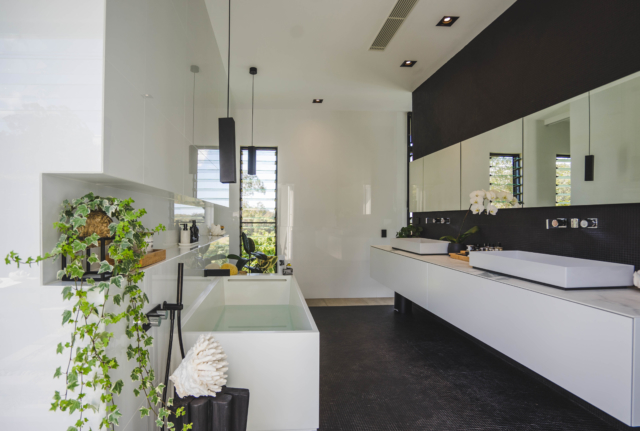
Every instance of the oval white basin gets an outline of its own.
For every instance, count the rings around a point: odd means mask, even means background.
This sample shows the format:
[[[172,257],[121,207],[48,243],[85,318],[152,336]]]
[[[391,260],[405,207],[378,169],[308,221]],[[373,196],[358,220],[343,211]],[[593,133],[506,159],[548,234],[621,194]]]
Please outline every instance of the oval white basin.
[[[440,254],[447,254],[449,242],[424,238],[391,238],[390,244],[393,248],[423,255]]]
[[[498,272],[516,277],[560,287],[565,289],[596,288],[628,287],[633,285],[633,278],[634,266],[614,263],[552,255],[520,251],[501,251],[497,252],[471,252],[469,264],[475,268]]]

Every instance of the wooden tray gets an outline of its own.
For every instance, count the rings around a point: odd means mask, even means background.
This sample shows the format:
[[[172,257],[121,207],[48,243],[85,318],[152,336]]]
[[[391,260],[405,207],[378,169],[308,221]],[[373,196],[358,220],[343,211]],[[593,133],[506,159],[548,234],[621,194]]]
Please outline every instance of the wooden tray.
[[[147,254],[140,260],[140,264],[142,268],[146,267],[164,260],[166,259],[166,250],[162,249],[156,249],[151,252]],[[106,259],[111,266],[114,262],[108,255]]]
[[[469,262],[469,257],[468,255],[466,256],[455,253],[449,253],[449,256],[454,259],[464,261]]]

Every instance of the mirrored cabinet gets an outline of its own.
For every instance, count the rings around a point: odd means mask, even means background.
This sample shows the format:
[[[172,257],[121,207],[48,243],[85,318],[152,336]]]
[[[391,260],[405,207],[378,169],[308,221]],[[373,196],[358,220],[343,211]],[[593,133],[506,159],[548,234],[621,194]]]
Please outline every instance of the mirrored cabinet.
[[[460,209],[460,144],[456,144],[424,157],[424,169],[423,174],[424,184],[423,211],[447,211]]]
[[[634,74],[489,131],[412,162],[410,169],[410,195],[411,211],[440,211],[468,209],[470,192],[480,189],[509,192],[514,195],[523,207],[540,207],[632,203],[640,203],[640,90],[640,72]],[[510,202],[497,202],[496,206],[506,209],[515,207]]]
[[[420,212],[425,211],[423,208],[423,192],[424,188],[423,175],[424,158],[420,158],[420,159],[410,162],[409,169],[409,212]]]
[[[509,192],[520,201],[522,200],[522,155],[523,151],[522,120],[517,120],[462,142],[461,163],[461,198],[460,205],[461,209],[467,209],[470,205],[470,193],[477,190],[488,190]],[[499,208],[509,208],[513,205],[505,201],[498,201],[494,204]]]

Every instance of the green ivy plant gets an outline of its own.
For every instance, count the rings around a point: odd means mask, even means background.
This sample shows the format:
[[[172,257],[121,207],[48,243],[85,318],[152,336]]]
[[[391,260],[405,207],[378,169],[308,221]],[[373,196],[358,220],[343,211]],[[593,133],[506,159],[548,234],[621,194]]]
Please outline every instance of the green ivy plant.
[[[72,302],[72,309],[63,311],[61,324],[73,326],[69,342],[57,344],[57,353],[69,356],[66,366],[57,368],[53,377],[65,379],[65,393],[55,392],[50,410],[77,414],[78,420],[66,431],[78,431],[88,424],[87,411],[99,412],[101,406],[94,405],[86,400],[87,390],[98,391],[104,411],[99,427],[114,430],[122,416],[113,396],[122,392],[125,383],[121,380],[113,381],[111,375],[119,366],[117,359],[106,354],[113,336],[108,327],[121,321],[126,320],[126,334],[130,341],[127,351],[128,360],[134,360],[136,364],[130,376],[134,383],[133,394],[146,398],[146,406],[140,408],[141,417],[153,415],[157,426],[162,427],[169,415],[172,399],[162,404],[163,384],[154,385],[155,374],[150,365],[149,349],[153,340],[142,327],[148,322],[143,308],[149,299],[139,286],[144,276],[139,263],[146,251],[146,238],[166,229],[161,224],[151,230],[146,230],[139,220],[147,210],[132,208],[133,200],[98,196],[90,193],[80,198],[63,202],[60,218],[53,226],[60,231],[59,241],[50,253],[24,260],[13,250],[5,258],[6,264],[31,264],[64,256],[68,265],[57,273],[57,279],[67,276],[72,284],[62,289],[63,300]],[[98,247],[99,236],[95,233],[87,237],[80,236],[79,228],[86,225],[88,214],[94,211],[102,211],[115,220],[109,227],[112,240],[108,249],[113,265],[93,254],[87,259],[90,264],[99,264],[98,274],[110,272],[112,277],[107,281],[97,281],[85,276],[84,261],[87,247]],[[173,412],[177,417],[185,414],[183,407]],[[167,429],[173,429],[174,425],[167,421]],[[183,431],[192,428],[190,424],[183,427]]]

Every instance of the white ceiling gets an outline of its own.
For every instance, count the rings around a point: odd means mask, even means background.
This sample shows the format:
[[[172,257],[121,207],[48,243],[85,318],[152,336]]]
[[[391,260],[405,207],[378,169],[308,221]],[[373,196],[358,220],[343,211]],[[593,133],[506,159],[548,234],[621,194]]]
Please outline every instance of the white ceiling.
[[[251,108],[251,76],[248,68],[256,65],[256,109],[307,109],[411,111],[411,92],[508,8],[516,0],[419,0],[384,52],[369,51],[370,46],[397,0],[231,0],[231,91],[235,106],[239,108]],[[226,68],[228,17],[228,0],[205,0]],[[436,27],[436,23],[445,15],[461,16],[452,27]],[[418,60],[414,68],[399,68],[403,60]],[[312,98],[324,98],[323,105],[312,105]]]

